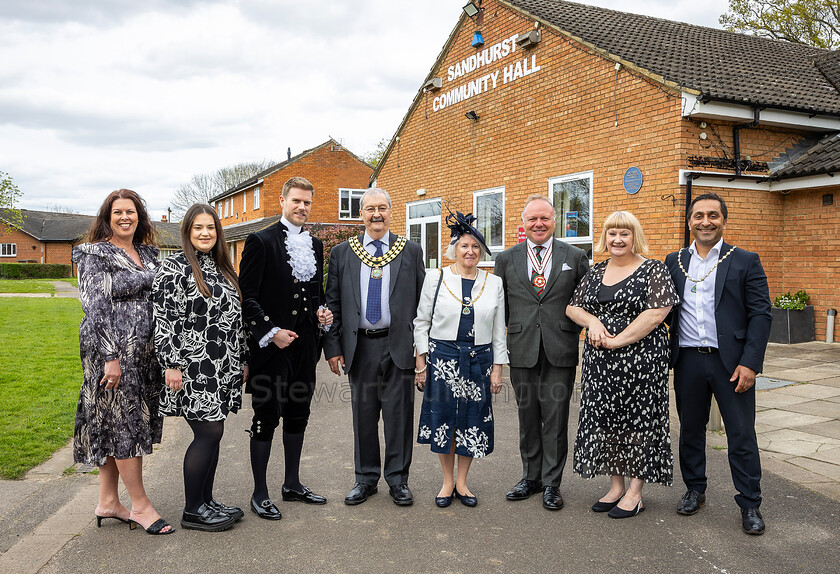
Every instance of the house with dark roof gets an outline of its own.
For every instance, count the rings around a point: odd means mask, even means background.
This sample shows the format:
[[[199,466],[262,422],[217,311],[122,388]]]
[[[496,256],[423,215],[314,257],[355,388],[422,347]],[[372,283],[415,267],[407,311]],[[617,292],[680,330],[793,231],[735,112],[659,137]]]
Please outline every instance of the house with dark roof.
[[[683,216],[691,197],[713,190],[726,199],[730,211],[724,238],[731,244],[760,253],[773,296],[800,289],[809,291],[819,319],[830,308],[840,307],[840,293],[833,287],[840,261],[834,242],[840,223],[840,178],[834,177],[840,167],[840,53],[774,40],[558,0],[474,0],[476,16],[461,15],[415,96],[371,180],[389,191],[397,206],[391,228],[422,244],[429,268],[440,265],[445,244],[441,234],[446,208],[474,213],[494,255],[524,239],[520,212],[527,196],[539,193],[553,201],[557,218],[556,237],[591,252],[605,218],[615,210],[630,210],[641,220],[655,259],[690,243]],[[817,320],[817,337],[824,334],[824,321]],[[481,264],[493,266],[492,256]]]
[[[271,167],[209,200],[219,214],[234,265],[238,269],[245,238],[251,233],[265,228],[280,220],[281,212],[279,200],[284,183],[293,176],[304,177],[314,185],[315,193],[310,219],[310,223],[323,223],[356,225],[362,222],[359,213],[359,199],[369,184],[373,168],[334,139],[330,139],[293,157],[289,150],[287,160]]]
[[[8,210],[0,210],[0,262],[63,264],[70,265],[72,275],[76,275],[75,265],[71,261],[72,248],[82,242],[95,216],[87,215],[20,209],[20,222],[10,217]],[[153,222],[158,235],[158,244],[162,258],[180,249],[179,223]]]

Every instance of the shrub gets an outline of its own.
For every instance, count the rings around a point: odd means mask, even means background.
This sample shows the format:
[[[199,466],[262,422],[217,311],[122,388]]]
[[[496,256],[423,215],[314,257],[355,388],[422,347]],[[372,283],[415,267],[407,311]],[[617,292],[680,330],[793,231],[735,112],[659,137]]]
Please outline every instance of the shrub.
[[[803,290],[799,290],[793,295],[789,292],[784,293],[774,299],[773,307],[790,310],[804,310],[810,301],[810,296]]]
[[[34,279],[57,278],[66,278],[71,276],[70,271],[70,266],[66,264],[48,264],[26,263],[0,263],[0,278],[9,279]]]

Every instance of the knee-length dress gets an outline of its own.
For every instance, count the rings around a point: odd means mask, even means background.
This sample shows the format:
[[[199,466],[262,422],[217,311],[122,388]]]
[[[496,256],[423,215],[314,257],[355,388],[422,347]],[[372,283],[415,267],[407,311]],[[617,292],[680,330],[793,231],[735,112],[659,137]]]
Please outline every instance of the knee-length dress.
[[[595,348],[586,340],[583,353],[580,416],[574,451],[574,471],[587,479],[596,475],[623,475],[642,479],[647,482],[671,485],[674,476],[669,426],[668,376],[670,352],[666,326],[662,323],[636,343],[612,350]],[[648,259],[630,276],[615,286],[606,286],[602,283],[607,261],[594,266],[581,281],[570,304],[582,308],[598,318],[612,335],[622,332],[644,310],[675,305],[680,301],[667,269],[661,261]]]
[[[248,355],[247,338],[243,323],[241,303],[237,292],[220,271],[211,255],[199,252],[197,256],[211,297],[205,297],[197,288],[191,266],[182,251],[165,259],[154,281],[153,295],[155,324],[155,344],[161,369],[172,368],[182,371],[183,388],[175,392],[163,385],[160,390],[160,414],[166,416],[182,416],[190,420],[213,421],[224,420],[230,412],[235,413],[241,407],[243,374]]]
[[[457,337],[455,341],[433,339],[429,340],[429,372],[422,402],[418,434],[418,443],[431,445],[432,452],[449,454],[454,439],[454,454],[476,458],[484,457],[493,451],[494,445],[492,402],[489,378],[493,363],[493,352],[490,344],[474,345],[474,322],[476,314],[474,310],[468,314],[461,314]],[[474,280],[462,279],[462,291],[464,295],[464,307],[469,305]]]
[[[85,314],[80,327],[80,349],[84,378],[77,407],[74,436],[74,462],[103,466],[109,457],[124,459],[151,454],[153,444],[161,441],[163,420],[158,414],[158,397],[162,383],[159,367],[154,355],[151,292],[154,275],[159,266],[156,248],[148,245],[134,244],[143,265],[139,267],[124,250],[106,241],[79,245],[73,249],[72,259],[78,266],[80,300]],[[121,378],[117,389],[107,390],[99,384],[104,375],[104,363],[117,358],[121,371]]]

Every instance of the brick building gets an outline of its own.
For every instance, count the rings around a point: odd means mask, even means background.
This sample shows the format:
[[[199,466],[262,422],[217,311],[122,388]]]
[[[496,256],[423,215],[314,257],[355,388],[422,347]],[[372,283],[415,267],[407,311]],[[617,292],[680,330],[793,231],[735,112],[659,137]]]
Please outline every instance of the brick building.
[[[235,267],[238,268],[245,239],[250,233],[266,228],[280,219],[280,205],[279,201],[284,183],[294,175],[308,179],[315,188],[315,196],[310,217],[311,223],[338,223],[357,224],[362,222],[359,213],[359,199],[369,183],[373,169],[361,159],[346,149],[336,141],[331,139],[316,147],[305,151],[278,164],[210,199],[220,217]]]
[[[840,292],[833,287],[840,261],[834,242],[840,224],[839,183],[832,175],[840,170],[840,53],[557,0],[475,0],[477,16],[462,14],[404,118],[371,180],[391,193],[396,205],[393,228],[423,244],[428,267],[438,266],[447,237],[442,239],[441,202],[449,202],[452,210],[473,211],[494,254],[520,241],[521,207],[528,194],[540,193],[552,198],[557,214],[557,237],[590,251],[601,230],[600,223],[613,210],[626,209],[639,216],[651,246],[651,257],[660,258],[687,243],[684,212],[691,196],[714,190],[727,200],[730,212],[725,238],[729,243],[760,253],[769,278],[771,298],[787,290],[807,289],[816,308],[817,338],[823,336],[825,308],[840,307]]]

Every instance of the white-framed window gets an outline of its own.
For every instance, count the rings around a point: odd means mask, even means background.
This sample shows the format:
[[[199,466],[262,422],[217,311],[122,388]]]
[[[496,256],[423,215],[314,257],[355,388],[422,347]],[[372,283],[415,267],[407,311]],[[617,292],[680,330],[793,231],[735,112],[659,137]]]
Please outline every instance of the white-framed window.
[[[425,265],[427,269],[439,268],[441,260],[441,198],[413,202],[406,205],[406,234],[409,239],[419,244],[423,250]]]
[[[339,188],[339,219],[344,219],[361,220],[360,209],[362,195],[365,193],[366,189],[359,189]]]
[[[255,187],[253,191],[253,210],[255,210],[259,208],[260,198],[260,187]]]
[[[16,243],[2,243],[0,246],[0,257],[17,257],[17,247]]]
[[[246,213],[247,209],[247,191],[243,191],[242,202],[242,210],[243,214]]]
[[[593,234],[593,171],[588,171],[548,179],[548,195],[554,206],[556,217],[555,237],[563,241],[573,244],[587,252],[588,257],[592,260]]]
[[[223,217],[223,213],[220,210],[223,204],[221,202],[217,201],[215,204],[215,206],[216,212],[219,217]]]
[[[226,210],[226,217],[230,217],[232,212],[232,199],[227,199],[225,203],[226,203],[225,212]]]
[[[478,231],[484,236],[486,244],[490,251],[490,258],[483,261],[480,265],[492,265],[497,255],[504,250],[504,216],[505,212],[504,205],[504,187],[498,187],[473,192],[473,213],[477,219],[476,223]]]

